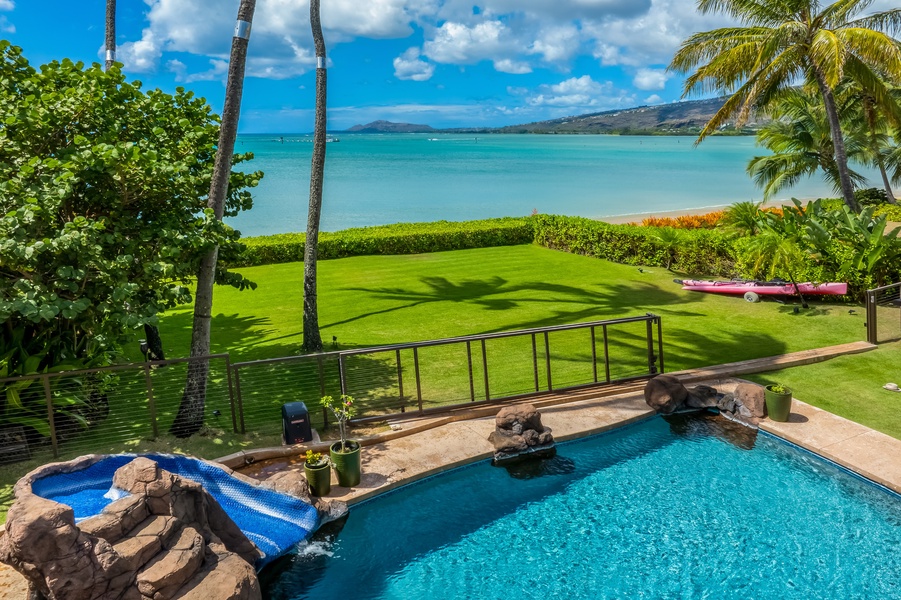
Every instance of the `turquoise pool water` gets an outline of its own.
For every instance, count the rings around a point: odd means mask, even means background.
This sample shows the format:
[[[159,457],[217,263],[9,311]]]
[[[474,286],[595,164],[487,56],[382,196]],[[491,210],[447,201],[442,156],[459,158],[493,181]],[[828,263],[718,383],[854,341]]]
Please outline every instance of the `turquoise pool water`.
[[[345,525],[325,530],[295,556],[284,558],[263,572],[265,596],[272,599],[421,598],[643,598],[652,599],[901,598],[901,498],[770,436],[738,429],[713,417],[656,418],[604,435],[560,446],[558,457],[543,465],[544,474],[495,468],[484,463],[449,472],[352,508]]]

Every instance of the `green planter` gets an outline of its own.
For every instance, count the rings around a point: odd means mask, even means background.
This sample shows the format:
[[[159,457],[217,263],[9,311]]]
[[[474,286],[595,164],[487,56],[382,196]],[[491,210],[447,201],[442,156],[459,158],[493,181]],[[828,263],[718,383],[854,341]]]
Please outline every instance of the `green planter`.
[[[330,464],[326,461],[320,466],[311,467],[310,465],[305,463],[304,468],[305,475],[311,489],[313,495],[321,497],[326,496],[330,493],[331,485],[331,471]]]
[[[331,461],[336,471],[339,485],[348,488],[353,487],[359,484],[361,479],[361,448],[358,442],[348,441],[348,446],[352,449],[348,452],[341,452],[341,442],[336,442],[330,446],[330,455]]]
[[[772,385],[765,386],[765,401],[769,418],[774,421],[783,422],[787,422],[791,411],[792,397],[792,393],[790,389],[786,387],[784,392],[780,393],[771,390]]]

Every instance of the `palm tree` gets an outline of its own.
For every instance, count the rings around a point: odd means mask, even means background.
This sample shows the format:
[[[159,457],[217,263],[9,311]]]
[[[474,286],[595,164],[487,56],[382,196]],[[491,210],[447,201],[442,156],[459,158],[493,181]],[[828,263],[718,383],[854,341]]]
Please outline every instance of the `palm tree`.
[[[106,27],[105,46],[106,52],[105,69],[108,71],[116,60],[116,0],[107,0],[106,5]]]
[[[901,76],[901,44],[888,34],[901,28],[901,8],[857,18],[873,0],[839,0],[825,7],[817,0],[697,0],[701,13],[722,12],[740,21],[742,26],[722,28],[693,35],[684,42],[672,60],[670,68],[683,74],[697,68],[685,81],[684,94],[716,91],[730,95],[724,105],[710,120],[700,134],[699,142],[737,114],[737,124],[742,125],[754,110],[766,108],[781,91],[802,80],[814,84],[822,97],[828,121],[842,194],[845,202],[853,210],[859,210],[847,164],[846,149],[833,90],[847,76],[881,99],[887,93],[881,75],[896,82]]]
[[[246,58],[251,26],[256,0],[241,0],[238,11],[236,28],[232,43],[228,75],[218,143],[207,206],[212,209],[217,219],[221,220],[224,213],[239,118]],[[215,247],[203,257],[199,268],[192,329],[191,357],[195,359],[209,355],[213,289],[219,248]],[[177,415],[169,432],[178,437],[187,437],[200,430],[204,421],[204,411],[209,363],[201,359],[189,363],[185,389]]]
[[[836,191],[841,191],[841,180],[833,148],[830,129],[823,105],[818,96],[796,88],[791,88],[781,93],[778,100],[774,102],[769,112],[773,120],[761,128],[757,135],[757,143],[773,151],[771,155],[754,157],[749,163],[747,170],[757,185],[763,189],[766,200],[781,190],[792,186],[805,177],[812,176],[820,169]],[[864,128],[855,127],[848,129],[854,134],[845,137],[846,153],[849,159],[863,160],[867,147],[863,138]],[[848,174],[855,185],[863,184],[867,178],[848,168]],[[851,114],[841,106],[839,110],[846,114]]]
[[[309,352],[318,352],[323,348],[318,321],[317,281],[318,240],[322,200],[323,178],[326,150],[326,99],[327,93],[326,50],[320,20],[320,0],[310,0],[310,21],[317,59],[315,119],[313,151],[311,168],[310,193],[304,259],[303,307],[303,350]]]

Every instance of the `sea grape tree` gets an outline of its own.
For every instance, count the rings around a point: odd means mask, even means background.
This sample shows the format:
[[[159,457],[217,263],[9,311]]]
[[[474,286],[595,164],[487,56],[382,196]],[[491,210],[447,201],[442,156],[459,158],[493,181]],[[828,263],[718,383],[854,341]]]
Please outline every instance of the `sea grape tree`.
[[[145,323],[154,323],[160,311],[191,300],[189,281],[196,273],[200,256],[211,247],[218,244],[226,255],[239,250],[238,233],[215,218],[206,206],[218,130],[218,119],[204,100],[180,88],[172,96],[159,90],[142,91],[140,82],[128,82],[115,66],[106,73],[100,64],[89,66],[67,60],[33,68],[16,47],[0,41],[0,305],[0,319],[6,335],[24,329],[23,344],[41,338],[46,349],[40,369],[79,358],[78,354],[112,351]],[[233,215],[252,206],[248,188],[255,186],[262,174],[233,173],[225,213]],[[217,280],[240,287],[253,284],[220,268]],[[252,156],[235,155],[235,164]]]

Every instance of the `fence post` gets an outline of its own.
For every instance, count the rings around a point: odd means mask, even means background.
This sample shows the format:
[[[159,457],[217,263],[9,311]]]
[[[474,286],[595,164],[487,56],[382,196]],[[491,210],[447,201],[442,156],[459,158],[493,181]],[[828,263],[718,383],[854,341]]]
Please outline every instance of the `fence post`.
[[[648,371],[650,375],[656,374],[656,358],[654,354],[654,346],[652,321],[651,317],[646,322],[646,338],[648,357]],[[647,315],[650,317],[650,313]]]
[[[159,436],[155,403],[153,391],[153,387],[150,366],[150,362],[144,362],[144,368],[145,382],[147,390],[148,400],[148,407],[152,430],[154,440]]]
[[[339,359],[339,375],[341,394],[345,395],[347,394],[346,377],[346,371],[345,358],[344,354],[339,354],[338,361]]]
[[[662,325],[662,319],[659,315],[654,318],[656,319],[658,334],[658,347],[659,369],[659,373],[664,373],[664,353],[663,348]]]
[[[608,329],[606,323],[602,327],[603,336],[604,352],[605,375],[606,383],[610,384],[611,380],[610,367],[609,352],[608,333]]]
[[[417,394],[417,400],[419,412],[422,413],[423,409],[420,374],[418,354],[418,347],[413,347],[414,364],[415,378]]]
[[[59,457],[57,432],[56,431],[52,397],[49,378],[49,374],[44,374],[42,377],[43,386],[45,395],[48,414],[48,421],[50,429],[52,451],[54,458]]]
[[[232,368],[230,361],[230,356],[225,356],[227,379],[231,415],[234,434],[238,432],[237,418],[236,411],[235,391],[233,379]]]
[[[243,406],[243,401],[240,382],[240,370],[236,368],[234,372],[235,389],[237,402],[237,409],[239,420],[240,430],[235,432],[243,434],[246,433],[245,428],[245,422]]]
[[[866,295],[867,299],[866,314],[867,341],[872,344],[878,344],[876,291],[872,290],[867,290]]]
[[[553,390],[552,382],[551,363],[549,344],[549,335],[546,330],[544,333],[545,358],[547,373],[547,380],[548,392]]]
[[[481,351],[483,363],[484,384],[485,390],[485,401],[490,400],[489,379],[489,374],[487,357],[486,340],[483,338],[481,341]]]
[[[402,366],[401,358],[400,349],[395,350],[397,377],[398,385],[399,399],[401,403],[401,412],[404,413],[405,411],[405,402],[403,385]]]
[[[467,340],[466,345],[467,357],[468,371],[470,394],[470,401],[473,402],[475,401],[474,383],[474,376],[473,372],[472,359],[471,342]]]
[[[538,369],[537,348],[536,337],[534,333],[531,333],[531,339],[532,351],[533,365],[534,383],[535,391],[538,392],[539,390],[539,376]]]
[[[596,339],[595,328],[593,325],[590,329],[591,353],[592,357],[593,379],[594,383],[598,382],[597,364],[596,345]]]

